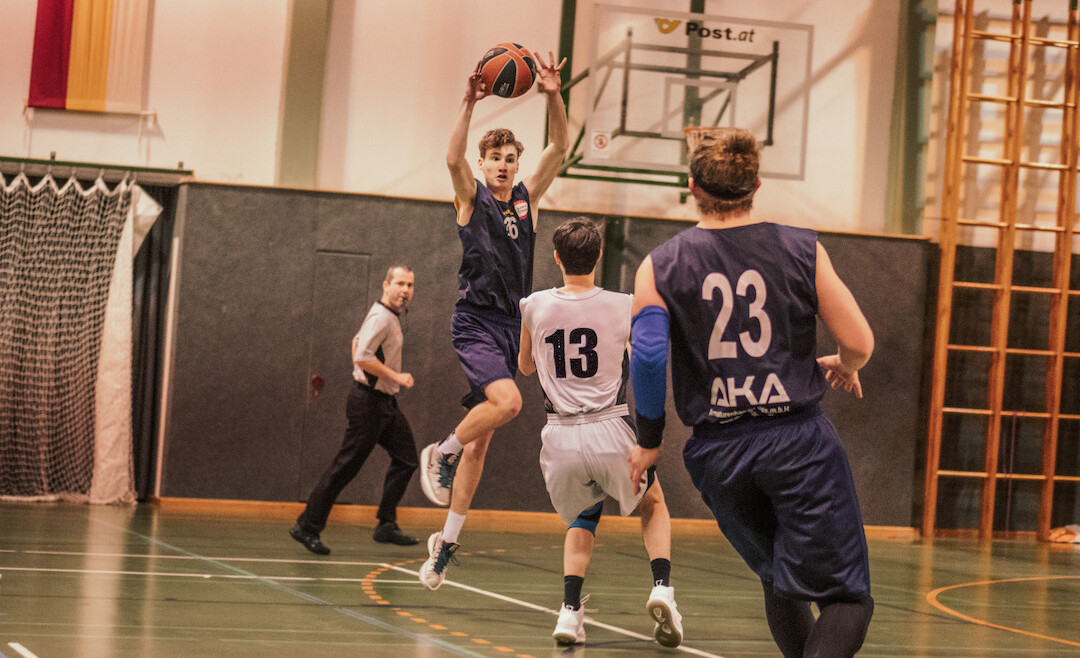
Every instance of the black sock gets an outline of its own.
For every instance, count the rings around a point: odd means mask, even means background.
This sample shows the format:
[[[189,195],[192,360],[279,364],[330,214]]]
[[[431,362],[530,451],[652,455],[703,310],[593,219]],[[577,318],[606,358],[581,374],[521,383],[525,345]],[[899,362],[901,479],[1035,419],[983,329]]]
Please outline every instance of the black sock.
[[[657,558],[650,561],[654,587],[656,585],[669,586],[670,578],[671,564],[669,559],[661,558]]]
[[[581,605],[581,592],[584,578],[580,576],[566,575],[564,578],[564,605],[568,605],[575,610],[579,609]]]

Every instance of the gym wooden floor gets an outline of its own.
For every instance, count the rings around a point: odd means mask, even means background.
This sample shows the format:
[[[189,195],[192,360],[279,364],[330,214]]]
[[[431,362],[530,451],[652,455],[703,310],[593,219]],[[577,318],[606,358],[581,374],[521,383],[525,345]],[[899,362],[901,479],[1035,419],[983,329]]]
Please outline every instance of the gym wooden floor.
[[[759,583],[710,523],[675,522],[672,582],[684,620],[685,644],[677,650],[662,649],[651,640],[652,625],[643,609],[652,580],[634,520],[603,518],[587,586],[587,645],[562,651],[550,639],[562,593],[561,560],[562,535],[554,516],[472,513],[464,534],[459,564],[439,591],[430,592],[417,582],[416,570],[426,556],[424,546],[390,547],[371,541],[372,509],[339,505],[323,537],[334,553],[324,558],[307,552],[286,533],[300,507],[285,505],[203,507],[165,502],[160,507],[141,505],[136,508],[0,502],[0,655],[6,658],[248,656],[378,657],[505,656],[719,656],[730,658],[778,655],[764,620]],[[971,540],[920,541],[908,532],[869,532],[875,615],[861,656],[988,657],[1080,656],[1080,547],[1001,540],[986,544]],[[442,510],[405,509],[401,513],[402,528],[422,539],[441,526]]]

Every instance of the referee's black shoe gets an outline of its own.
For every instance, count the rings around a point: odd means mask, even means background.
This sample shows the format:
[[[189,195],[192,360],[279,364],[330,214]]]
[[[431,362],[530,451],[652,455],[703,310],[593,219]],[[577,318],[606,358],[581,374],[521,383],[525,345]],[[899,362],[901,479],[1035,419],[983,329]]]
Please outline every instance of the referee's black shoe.
[[[327,555],[331,552],[330,548],[321,542],[319,535],[307,532],[298,524],[294,524],[289,533],[291,537],[301,544],[308,550],[313,553],[321,555]]]
[[[396,523],[391,521],[382,521],[376,527],[373,534],[374,541],[381,543],[391,543],[403,546],[409,546],[417,544],[420,541],[415,537],[404,534]]]

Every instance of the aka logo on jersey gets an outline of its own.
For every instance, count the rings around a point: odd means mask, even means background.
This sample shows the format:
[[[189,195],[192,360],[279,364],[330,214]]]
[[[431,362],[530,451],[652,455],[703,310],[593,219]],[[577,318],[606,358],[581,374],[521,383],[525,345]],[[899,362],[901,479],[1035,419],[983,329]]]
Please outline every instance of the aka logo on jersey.
[[[528,203],[524,200],[520,199],[514,202],[514,209],[520,219],[524,220],[528,215],[529,208]]]
[[[713,381],[711,393],[711,406],[716,407],[736,407],[738,403],[738,397],[743,397],[752,406],[789,402],[791,401],[778,376],[774,373],[769,373],[760,387],[754,387],[755,376],[746,376],[741,386],[736,384],[735,378],[731,377],[726,378],[716,377]]]

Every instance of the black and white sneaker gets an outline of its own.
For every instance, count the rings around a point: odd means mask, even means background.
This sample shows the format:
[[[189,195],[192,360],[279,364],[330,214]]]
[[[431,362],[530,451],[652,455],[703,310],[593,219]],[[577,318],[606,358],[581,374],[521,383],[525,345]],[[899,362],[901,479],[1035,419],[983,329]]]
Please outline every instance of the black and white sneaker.
[[[436,505],[444,507],[448,506],[450,502],[452,485],[461,454],[443,454],[438,451],[437,444],[433,443],[425,447],[421,453],[421,472],[420,477],[422,489],[427,498]]]
[[[437,590],[446,578],[446,569],[449,564],[458,565],[458,561],[455,556],[459,543],[442,542],[442,532],[440,531],[429,536],[428,543],[429,557],[421,566],[419,573],[419,579],[429,590]]]

